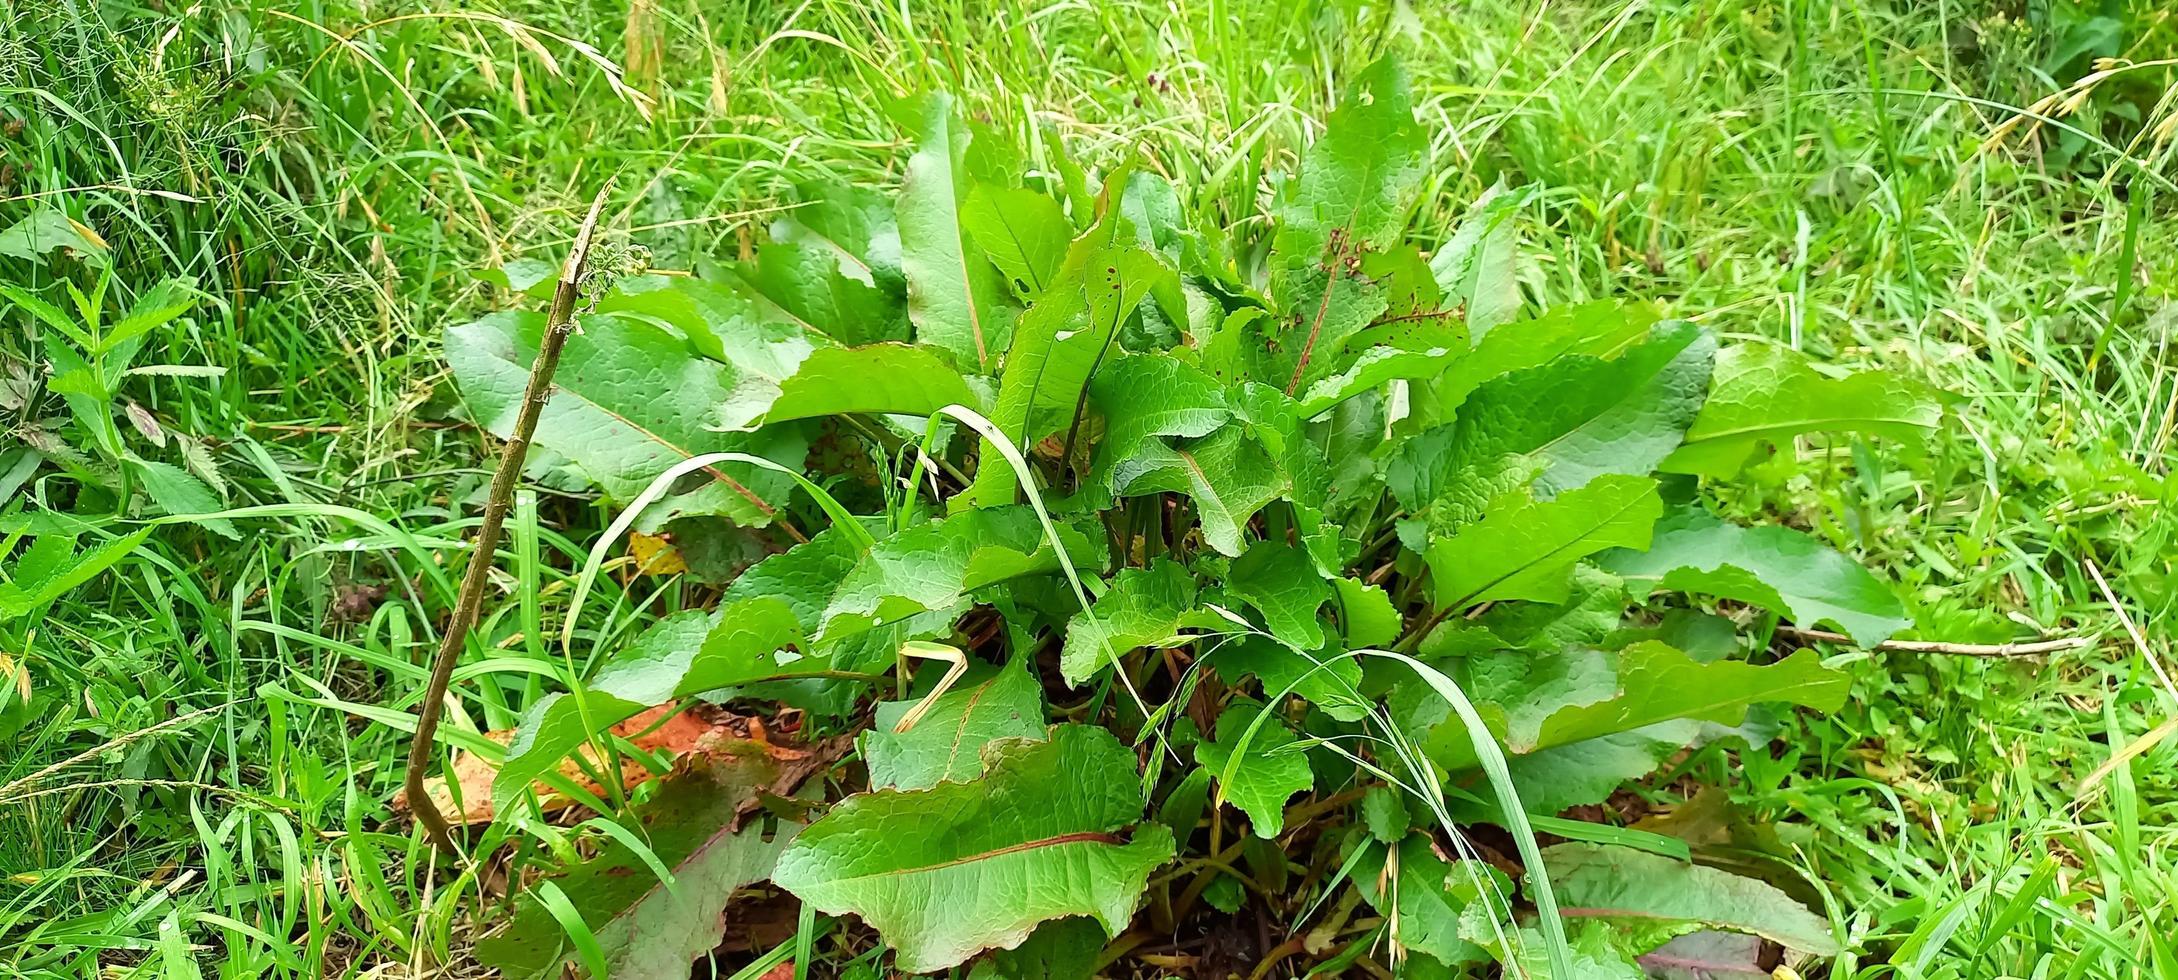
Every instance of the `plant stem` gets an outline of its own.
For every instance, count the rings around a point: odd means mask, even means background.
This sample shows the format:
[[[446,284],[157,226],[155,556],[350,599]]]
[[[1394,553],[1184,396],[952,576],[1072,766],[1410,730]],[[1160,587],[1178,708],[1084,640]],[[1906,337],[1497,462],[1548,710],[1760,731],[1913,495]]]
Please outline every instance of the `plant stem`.
[[[437,651],[411,743],[406,772],[406,788],[414,816],[437,847],[450,852],[456,849],[450,826],[428,795],[424,784],[453,669],[478,618],[496,548],[543,407],[552,392],[551,383],[567,338],[574,330],[574,312],[597,221],[611,187],[610,181],[598,194],[578,232],[555,290],[551,308],[510,439],[506,442],[488,497],[456,604]]]

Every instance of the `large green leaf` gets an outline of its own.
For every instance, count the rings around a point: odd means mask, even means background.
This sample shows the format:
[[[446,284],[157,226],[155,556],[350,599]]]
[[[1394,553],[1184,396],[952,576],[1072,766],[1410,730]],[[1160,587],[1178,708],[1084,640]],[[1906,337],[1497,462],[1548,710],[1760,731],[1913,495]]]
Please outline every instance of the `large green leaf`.
[[[1653,306],[1609,301],[1594,302],[1554,308],[1533,319],[1509,323],[1476,338],[1472,352],[1451,364],[1441,377],[1427,384],[1415,399],[1416,418],[1419,424],[1433,425],[1451,421],[1457,409],[1479,385],[1510,373],[1543,365],[1562,356],[1573,355],[1609,360],[1646,338],[1661,316]]]
[[[1630,848],[1588,843],[1566,843],[1543,850],[1544,868],[1567,912],[1626,923],[1650,935],[1710,928],[1760,935],[1785,946],[1817,956],[1836,956],[1841,950],[1827,922],[1768,883]]]
[[[923,789],[945,781],[966,782],[983,772],[982,747],[1002,738],[1041,739],[1046,733],[1041,689],[1033,673],[1021,667],[1007,666],[966,675],[954,689],[939,697],[913,727],[904,732],[893,730],[916,701],[890,701],[877,706],[873,727],[861,739],[861,754],[868,767],[870,788]]]
[[[1822,666],[1818,655],[1806,649],[1769,666],[1729,660],[1705,663],[1656,641],[1642,641],[1614,654],[1581,647],[1551,655],[1513,653],[1469,659],[1470,683],[1478,700],[1499,706],[1493,726],[1510,752],[1518,756],[1682,719],[1730,726],[1740,724],[1753,704],[1785,701],[1828,712],[1838,709],[1850,687],[1848,676]],[[1473,765],[1472,745],[1455,719],[1433,732],[1428,741],[1432,758],[1455,770]],[[1409,715],[1426,725],[1434,722]]]
[[[1146,294],[1175,273],[1135,243],[1132,229],[1107,199],[1100,223],[1072,244],[1052,287],[1023,314],[1007,355],[991,420],[1023,449],[1070,426],[1093,378],[1110,360],[1123,354],[1115,341],[1120,328]],[[948,503],[954,510],[1010,503],[1020,489],[1013,470],[995,458],[978,468],[973,485]],[[1124,175],[1116,174],[1107,180],[1108,197]]]
[[[1196,368],[1170,356],[1135,356],[1120,357],[1102,367],[1091,383],[1091,395],[1106,424],[1098,446],[1091,486],[1100,491],[1110,491],[1115,473],[1159,437],[1200,437],[1215,431],[1233,416],[1223,385]]]
[[[1054,282],[1074,231],[1056,200],[1031,190],[979,185],[971,190],[961,210],[961,222],[978,246],[1011,282],[1017,295],[1033,299]]]
[[[1218,798],[1246,812],[1256,836],[1267,839],[1276,837],[1282,830],[1286,800],[1310,788],[1314,780],[1306,756],[1295,748],[1299,740],[1276,714],[1256,722],[1264,707],[1254,702],[1236,701],[1219,714],[1215,727],[1215,740],[1196,745],[1197,761],[1212,774],[1218,785]]]
[[[759,421],[766,423],[829,415],[860,413],[927,416],[950,404],[977,408],[982,403],[957,372],[928,348],[892,343],[850,348],[825,348],[814,351],[800,363],[795,373],[781,384],[777,396]]]
[[[1425,479],[1432,486],[1446,486],[1510,453],[1524,455],[1542,468],[1536,487],[1541,496],[1576,488],[1603,474],[1647,475],[1675,449],[1703,403],[1716,343],[1705,330],[1681,320],[1656,324],[1645,339],[1611,360],[1573,353],[1538,366],[1508,373],[1481,385],[1460,405],[1454,423],[1419,435],[1400,447],[1403,464],[1430,471]]]
[[[1175,637],[1196,609],[1196,581],[1184,566],[1161,557],[1143,568],[1124,568],[1113,577],[1109,589],[1095,601],[1089,612],[1075,614],[1069,623],[1061,656],[1061,673],[1069,684],[1080,685],[1110,663],[1111,657]]]
[[[1639,589],[1664,589],[1730,598],[1785,613],[1800,623],[1829,622],[1853,637],[1861,645],[1872,645],[1910,624],[1897,593],[1858,564],[1803,533],[1777,526],[1743,527],[1722,521],[1695,503],[1675,508],[1658,523],[1648,552],[1618,552],[1605,556],[1601,563]]]
[[[1482,902],[1484,910],[1501,906],[1512,885],[1505,874],[1479,861],[1448,861],[1440,857],[1427,834],[1406,835],[1394,850],[1372,845],[1354,869],[1354,881],[1361,894],[1380,914],[1397,922],[1396,934],[1407,951],[1427,955],[1443,967],[1452,968],[1489,962],[1489,953],[1460,935],[1462,917],[1470,905]]]
[[[1450,536],[1430,541],[1426,554],[1438,605],[1454,609],[1501,598],[1557,602],[1567,597],[1570,566],[1583,557],[1614,547],[1645,548],[1662,507],[1653,479],[1609,474],[1544,502],[1508,494],[1483,519]]]
[[[1903,439],[1920,438],[1942,421],[1942,407],[1924,384],[1890,372],[1872,370],[1834,379],[1816,370],[1803,354],[1774,344],[1746,344],[1728,348],[1719,356],[1709,399],[1685,436],[1685,443],[1662,464],[1669,471],[1719,477],[1732,476],[1763,447],[1787,446],[1793,437],[1811,432],[1855,432]]]
[[[619,315],[584,316],[582,331],[568,339],[551,396],[539,418],[534,444],[564,456],[615,500],[632,500],[656,475],[693,454],[735,450],[764,456],[798,468],[807,449],[799,434],[784,428],[758,433],[728,433],[715,430],[739,380],[731,367],[698,355],[687,340],[651,323]],[[474,419],[501,438],[511,435],[544,324],[542,315],[502,312],[447,331],[445,353]],[[793,487],[787,476],[733,463],[709,469],[713,481],[659,505],[669,513],[719,514],[751,527],[770,523]]]
[[[767,840],[760,828],[740,829],[741,811],[779,778],[776,765],[760,745],[748,743],[707,753],[696,766],[676,770],[639,809],[644,844],[673,877],[669,886],[650,863],[617,837],[598,855],[552,881],[597,941],[612,980],[681,980],[689,975],[692,962],[718,945],[722,918],[736,890],[768,876],[777,857],[794,835],[789,827]],[[509,978],[559,977],[585,962],[558,922],[536,898],[525,896],[507,929],[478,943],[477,959]]]
[[[598,302],[598,312],[635,314],[658,318],[678,330],[697,353],[734,368],[730,402],[720,410],[720,423],[735,428],[770,406],[779,384],[792,375],[813,350],[834,345],[832,339],[812,330],[729,284],[688,277],[648,275],[623,280]]]
[[[1007,348],[1013,315],[1001,277],[961,226],[961,207],[968,185],[960,163],[968,141],[968,131],[956,118],[950,96],[939,93],[927,97],[921,114],[918,149],[909,160],[896,208],[903,268],[908,283],[908,309],[918,341],[948,351],[965,372],[991,373]]]
[[[916,791],[882,790],[852,796],[803,831],[779,860],[772,880],[825,914],[859,914],[897,951],[896,967],[907,972],[929,972],[954,967],[985,948],[1018,946],[1041,922],[1067,916],[1092,916],[1113,936],[1130,921],[1148,875],[1174,853],[1171,834],[1161,823],[1140,823],[1144,805],[1134,754],[1105,729],[1062,724],[1044,741],[1002,740],[987,747],[984,776],[970,783],[946,783]]]

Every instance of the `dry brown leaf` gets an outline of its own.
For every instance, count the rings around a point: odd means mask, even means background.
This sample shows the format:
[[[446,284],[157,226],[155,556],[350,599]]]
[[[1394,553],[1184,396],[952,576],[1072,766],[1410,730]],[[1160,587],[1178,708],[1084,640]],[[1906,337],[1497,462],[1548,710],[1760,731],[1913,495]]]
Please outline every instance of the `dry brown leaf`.
[[[645,711],[612,727],[612,732],[638,748],[677,757],[693,752],[713,750],[734,742],[752,741],[765,745],[768,752],[785,763],[801,757],[781,757],[782,747],[773,746],[765,737],[760,719],[707,710],[702,705],[676,713],[676,704],[671,702]],[[460,751],[450,769],[460,790],[461,803],[457,806],[446,776],[426,779],[426,793],[451,822],[465,824],[488,822],[495,816],[491,788],[499,765],[472,752]],[[594,795],[605,796],[606,788],[586,776],[576,757],[571,756],[558,766],[559,774]],[[652,771],[637,759],[623,758],[620,772],[623,790],[631,789],[652,777]],[[575,804],[540,781],[533,787],[546,814],[564,810]],[[515,729],[486,732],[484,737],[503,746],[511,743]],[[397,794],[392,802],[397,812],[409,812],[406,791]],[[596,752],[585,745],[580,758],[598,769]]]

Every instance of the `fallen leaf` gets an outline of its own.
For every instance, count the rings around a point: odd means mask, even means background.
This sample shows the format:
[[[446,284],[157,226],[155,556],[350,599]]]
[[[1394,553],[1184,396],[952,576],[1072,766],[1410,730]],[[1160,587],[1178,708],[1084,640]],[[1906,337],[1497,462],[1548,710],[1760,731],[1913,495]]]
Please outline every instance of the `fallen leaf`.
[[[638,531],[630,533],[629,549],[636,562],[636,574],[658,576],[674,575],[689,572],[689,566],[684,557],[674,545],[670,535],[653,535]]]
[[[775,745],[767,739],[760,719],[697,707],[676,713],[676,703],[670,702],[645,711],[613,726],[612,732],[642,750],[677,757],[696,751],[715,752],[732,743],[756,742],[783,764],[806,762],[810,750]],[[447,777],[433,777],[425,781],[426,792],[440,812],[453,822],[463,824],[489,822],[495,815],[490,788],[500,766],[471,751],[458,752],[450,768],[454,783],[459,787],[461,802],[457,807]],[[561,760],[558,773],[593,795],[606,796],[606,788],[588,777],[576,756]],[[623,756],[620,772],[623,791],[651,779],[653,772],[639,759]],[[575,804],[541,781],[533,785],[544,813],[556,813]],[[515,729],[487,732],[483,737],[503,746],[512,743]],[[397,812],[408,813],[409,803],[405,790],[394,797],[393,805]],[[586,745],[581,750],[581,759],[598,768],[595,750]]]

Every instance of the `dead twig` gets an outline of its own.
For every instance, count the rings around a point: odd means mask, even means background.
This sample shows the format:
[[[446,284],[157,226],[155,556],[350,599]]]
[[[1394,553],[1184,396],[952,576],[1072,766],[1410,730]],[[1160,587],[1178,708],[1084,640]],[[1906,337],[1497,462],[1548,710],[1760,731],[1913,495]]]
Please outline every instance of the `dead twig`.
[[[579,230],[556,287],[547,323],[516,420],[493,480],[460,591],[433,664],[410,749],[406,774],[406,790],[415,817],[438,847],[451,853],[456,847],[449,824],[432,802],[424,784],[453,669],[478,617],[492,561],[543,406],[550,397],[552,380],[568,336],[573,332],[575,308],[586,271],[597,222],[611,187],[610,182],[599,192]]]
[[[2067,637],[2040,641],[1994,644],[1973,644],[1932,641],[1904,640],[1884,640],[1870,648],[1877,651],[1952,655],[1991,658],[2003,658],[2041,656],[2089,648],[2099,641],[2093,637]],[[1801,640],[1854,645],[1852,638],[1837,632],[1784,625],[1778,627],[1777,632]]]

